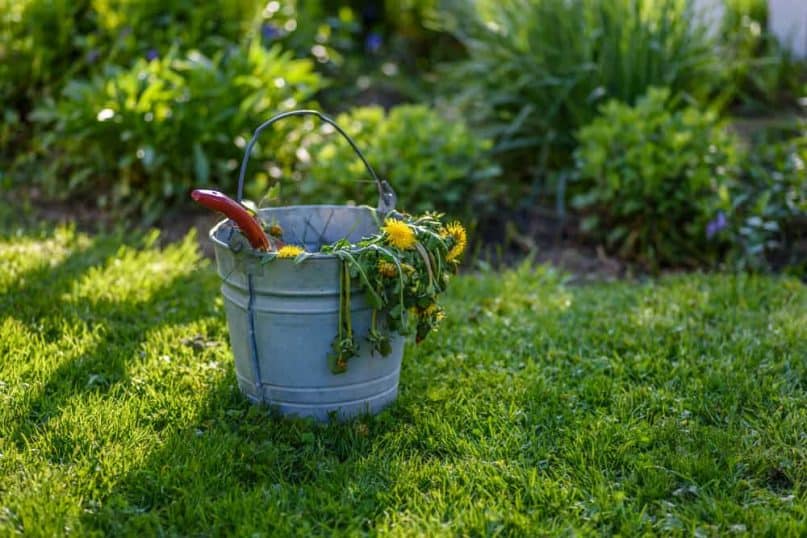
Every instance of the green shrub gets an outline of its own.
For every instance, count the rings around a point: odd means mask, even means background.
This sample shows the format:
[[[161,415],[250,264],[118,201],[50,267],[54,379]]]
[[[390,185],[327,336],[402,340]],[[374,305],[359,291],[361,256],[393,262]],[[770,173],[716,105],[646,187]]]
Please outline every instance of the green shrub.
[[[141,56],[153,49],[164,53],[173,46],[182,50],[197,49],[206,54],[211,54],[222,44],[237,42],[254,29],[261,8],[266,3],[259,0],[208,0],[201,2],[193,0],[92,0],[92,9],[99,33],[106,42],[96,42],[97,46],[108,46],[109,61],[124,63],[132,59],[132,55]]]
[[[270,49],[254,44],[246,48],[236,48],[209,58],[195,51],[183,56],[172,54],[151,61],[139,60],[129,69],[110,67],[104,74],[87,81],[70,81],[58,102],[42,106],[33,115],[43,133],[43,149],[53,156],[50,172],[42,175],[52,193],[97,195],[102,204],[138,208],[148,217],[154,216],[164,204],[184,195],[187,189],[195,185],[218,185],[231,192],[235,184],[235,169],[242,155],[244,141],[257,124],[271,114],[304,103],[321,85],[310,61],[293,59],[277,47]]]
[[[352,52],[360,42],[361,24],[356,12],[347,5],[337,6],[327,6],[322,2],[298,0],[289,0],[268,6],[259,14],[261,37],[267,41],[279,40],[286,48],[293,49],[298,56],[308,56],[317,60],[327,68],[340,66],[343,62],[342,54]]]
[[[491,143],[473,134],[462,121],[447,120],[425,105],[401,105],[390,110],[387,115],[381,107],[362,107],[336,117],[336,121],[355,141],[379,176],[389,181],[398,195],[398,208],[415,213],[437,210],[456,215],[467,213],[470,207],[479,207],[481,200],[477,197],[488,196],[492,189],[491,181],[498,173],[498,168],[486,157]],[[292,198],[313,203],[342,203],[349,201],[376,205],[377,192],[362,164],[348,144],[329,129],[312,129],[312,125],[289,138],[290,149],[303,159],[295,165],[298,179]]]
[[[0,0],[0,100],[6,110],[16,110],[25,108],[35,94],[56,81],[73,73],[78,52],[77,43],[86,23],[83,15],[89,5],[87,1],[59,0]]]
[[[580,146],[577,152],[578,176],[573,203],[586,213],[581,227],[585,233],[615,250],[623,257],[637,260],[653,268],[661,266],[693,266],[706,262],[714,262],[724,245],[716,235],[725,224],[731,205],[729,189],[736,164],[736,142],[717,122],[714,112],[702,112],[692,106],[676,110],[676,99],[671,99],[669,89],[653,88],[632,107],[614,100],[601,107],[601,116],[578,132]]]
[[[139,58],[166,54],[172,47],[184,52],[194,49],[210,55],[230,43],[237,42],[255,27],[262,3],[258,0],[211,0],[203,2],[183,0],[0,0],[0,94],[5,104],[24,111],[40,94],[57,93],[63,80],[100,72],[108,62],[127,66]]]
[[[210,56],[242,40],[257,23],[256,15],[263,3],[258,0],[212,0],[204,2],[180,0],[0,0],[0,100],[2,104],[0,132],[0,159],[5,169],[13,171],[5,179],[18,176],[25,177],[32,161],[31,140],[35,135],[28,120],[29,113],[45,99],[59,95],[69,79],[103,76],[110,64],[129,67],[138,59],[164,56],[173,50],[182,53],[195,49]]]
[[[631,104],[651,86],[668,86],[674,92],[702,98],[711,92],[720,77],[712,40],[698,18],[690,0],[508,0],[497,3],[491,0],[472,4],[459,2],[444,11],[447,26],[467,47],[469,58],[451,71],[460,106],[497,139],[496,152],[503,152],[515,179],[545,179],[547,170],[557,170],[569,165],[576,142],[573,136],[576,130],[594,119],[598,104],[612,98]]]
[[[757,269],[770,267],[771,262],[777,266],[794,265],[797,271],[807,271],[807,165],[807,134],[803,134],[777,141],[758,140],[743,159],[741,180],[735,187],[733,197],[733,220],[724,233],[734,244],[734,257],[740,267]]]

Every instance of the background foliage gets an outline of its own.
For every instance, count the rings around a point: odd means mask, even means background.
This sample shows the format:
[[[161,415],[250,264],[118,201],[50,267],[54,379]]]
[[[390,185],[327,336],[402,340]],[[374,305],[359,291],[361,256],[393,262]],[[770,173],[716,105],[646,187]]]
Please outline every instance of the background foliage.
[[[578,180],[573,189],[577,193],[572,202],[589,216],[582,222],[585,233],[616,248],[622,256],[639,259],[652,266],[686,263],[696,266],[715,256],[717,233],[709,233],[708,223],[730,208],[729,186],[736,172],[736,142],[717,122],[716,114],[689,107],[676,110],[676,100],[671,98],[669,89],[652,88],[631,107],[619,101],[610,101],[601,108],[601,116],[578,132],[580,147],[577,152]]]
[[[425,105],[400,105],[386,112],[379,106],[355,108],[349,113],[339,115],[336,120],[357,143],[377,173],[391,183],[398,197],[398,206],[414,213],[439,210],[458,215],[470,207],[482,208],[484,202],[492,202],[491,194],[495,191],[495,179],[500,170],[484,155],[492,143],[474,135],[460,118],[449,122]],[[290,149],[297,149],[295,157],[302,157],[296,166],[296,172],[301,181],[293,186],[291,196],[307,202],[343,203],[347,200],[374,205],[378,194],[363,165],[348,144],[329,128],[319,129],[312,126],[310,130],[306,128],[288,138]]]
[[[797,109],[797,99],[802,93],[803,70],[799,68],[798,62],[787,49],[783,47],[773,35],[766,31],[768,23],[768,0],[724,0],[725,14],[721,25],[719,39],[721,55],[725,71],[721,94],[721,102],[734,106],[745,113],[762,113],[774,106]]]
[[[129,69],[110,67],[107,72],[88,81],[71,81],[57,102],[44,104],[32,117],[48,133],[41,138],[43,149],[58,156],[50,164],[45,184],[56,195],[68,178],[67,193],[94,192],[100,187],[110,197],[105,200],[116,206],[131,205],[147,214],[163,209],[162,202],[173,202],[194,185],[215,185],[227,190],[233,188],[232,176],[243,152],[244,141],[255,125],[255,118],[265,117],[277,111],[304,105],[322,84],[309,59],[295,59],[278,47],[268,49],[254,43],[245,48],[232,48],[209,59],[197,50],[182,56],[173,51],[164,57],[151,60],[140,59]],[[268,146],[282,138],[276,131],[268,136]]]
[[[743,268],[765,268],[772,264],[777,267],[790,266],[793,271],[803,275],[807,269],[807,134],[800,128],[794,133],[780,133],[778,138],[766,132],[754,142],[753,149],[745,154],[740,171],[740,182],[734,187],[732,210],[735,216],[726,233],[730,235],[729,239],[734,246],[734,260]]]
[[[577,135],[599,120],[604,103],[621,102],[624,115],[654,86],[668,92],[670,105],[644,114],[641,129],[673,120],[687,106],[709,119],[675,127],[707,147],[723,147],[725,134],[710,119],[731,124],[736,115],[799,115],[799,99],[807,93],[807,69],[766,30],[768,13],[765,0],[727,0],[722,21],[702,17],[691,0],[414,0],[405,2],[216,0],[200,4],[189,0],[0,0],[0,187],[27,196],[89,201],[149,223],[175,210],[187,211],[186,190],[198,184],[233,189],[237,164],[251,129],[271,114],[295,106],[317,107],[341,118],[401,196],[401,207],[414,211],[431,208],[480,219],[480,236],[502,240],[505,230],[531,230],[536,213],[554,218],[554,237],[584,237],[609,251],[651,267],[703,264],[758,268],[803,265],[804,239],[803,177],[798,163],[805,127],[793,121],[763,144],[750,138],[734,149],[736,166],[718,167],[712,181],[729,189],[716,206],[710,189],[693,189],[690,177],[671,187],[675,174],[658,164],[668,157],[677,159],[675,171],[706,173],[688,157],[663,153],[671,139],[660,134],[644,160],[629,163],[611,157],[605,165],[620,175],[632,171],[609,196],[627,206],[643,205],[648,215],[667,214],[674,199],[679,228],[651,229],[647,218],[621,218],[594,234],[589,217],[596,215],[604,223],[625,211],[592,202],[604,194],[593,177],[570,183],[579,173],[574,157],[581,142]],[[271,204],[273,183],[281,181],[285,201],[372,201],[375,197],[347,147],[305,122],[281,127],[260,141],[248,177],[247,194]],[[598,151],[590,144],[577,155],[612,152],[614,141],[601,139]],[[708,243],[695,230],[711,224],[719,229]],[[644,246],[627,246],[618,236],[644,238]],[[638,195],[661,185],[666,195]],[[624,141],[636,132],[612,133]],[[573,197],[593,204],[572,205]]]
[[[476,10],[471,3],[457,2],[451,4],[455,17],[447,26],[467,48],[469,57],[451,68],[460,92],[460,106],[488,128],[488,132],[498,140],[497,151],[519,168],[512,179],[523,181],[522,186],[548,183],[551,172],[570,163],[575,131],[595,118],[599,104],[611,98],[632,103],[651,86],[667,86],[675,93],[685,92],[692,98],[704,98],[718,85],[719,63],[706,29],[695,15],[691,2],[676,0],[653,2],[637,0],[610,2],[595,0],[508,0],[503,2],[483,2]]]

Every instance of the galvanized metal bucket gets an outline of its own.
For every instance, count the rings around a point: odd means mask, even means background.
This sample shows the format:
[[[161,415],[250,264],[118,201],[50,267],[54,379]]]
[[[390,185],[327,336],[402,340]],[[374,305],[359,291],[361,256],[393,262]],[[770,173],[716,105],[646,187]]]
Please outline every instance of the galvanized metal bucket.
[[[362,339],[370,327],[371,311],[357,282],[352,285],[351,317],[360,353],[350,359],[346,373],[333,374],[326,359],[338,330],[341,262],[335,255],[318,253],[321,246],[347,237],[352,243],[377,232],[383,215],[394,209],[395,197],[390,185],[379,179],[351,138],[329,118],[316,111],[302,110],[279,114],[257,128],[246,149],[240,172],[237,199],[242,200],[244,178],[251,149],[263,129],[287,116],[312,115],[333,126],[351,145],[378,186],[380,201],[377,208],[326,205],[267,208],[259,211],[263,221],[277,223],[282,227],[284,242],[304,246],[308,252],[317,253],[299,263],[291,259],[275,259],[267,263],[244,242],[229,219],[219,223],[209,232],[215,247],[218,273],[222,279],[222,290],[239,388],[251,401],[276,407],[281,413],[325,420],[332,416],[343,419],[362,414],[375,414],[396,399],[404,342],[402,336],[391,337],[392,353],[386,357],[371,354],[371,345]]]

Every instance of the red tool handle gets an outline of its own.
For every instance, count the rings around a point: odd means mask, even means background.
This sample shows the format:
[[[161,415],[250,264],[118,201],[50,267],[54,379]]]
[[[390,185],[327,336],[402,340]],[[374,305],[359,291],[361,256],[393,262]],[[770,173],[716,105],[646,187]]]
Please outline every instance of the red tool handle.
[[[264,251],[272,249],[268,238],[264,232],[259,220],[248,209],[229,197],[218,191],[206,189],[197,189],[192,191],[191,196],[196,202],[210,209],[221,212],[233,221],[243,233],[253,248]]]

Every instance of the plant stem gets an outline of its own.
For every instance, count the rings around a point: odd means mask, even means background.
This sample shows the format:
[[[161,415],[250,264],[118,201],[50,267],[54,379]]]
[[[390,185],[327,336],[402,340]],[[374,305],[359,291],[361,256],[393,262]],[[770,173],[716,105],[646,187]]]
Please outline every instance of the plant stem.
[[[346,270],[346,265],[344,261],[340,264],[340,290],[339,305],[339,309],[338,334],[338,338],[340,343],[343,339],[343,327],[344,297],[344,284],[343,286],[344,278],[344,274]]]
[[[345,266],[344,277],[344,282],[343,284],[345,296],[345,309],[347,336],[347,338],[352,340],[352,319],[350,308],[351,291],[350,286],[351,286],[349,270]]]

